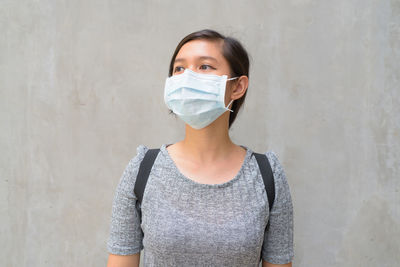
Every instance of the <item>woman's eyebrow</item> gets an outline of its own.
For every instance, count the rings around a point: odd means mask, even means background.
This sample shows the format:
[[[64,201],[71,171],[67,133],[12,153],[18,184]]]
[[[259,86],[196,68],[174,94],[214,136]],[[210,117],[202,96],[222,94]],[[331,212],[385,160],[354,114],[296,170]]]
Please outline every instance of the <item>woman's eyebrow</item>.
[[[200,56],[196,58],[199,60],[211,60],[217,62],[219,61],[215,58],[210,56]],[[184,62],[187,60],[183,58],[176,58],[174,61],[174,63],[180,62]]]
[[[182,58],[176,58],[174,61],[174,63],[179,62],[183,62],[186,60]]]
[[[199,59],[202,60],[211,60],[217,62],[218,62],[216,58],[209,56],[200,56]]]

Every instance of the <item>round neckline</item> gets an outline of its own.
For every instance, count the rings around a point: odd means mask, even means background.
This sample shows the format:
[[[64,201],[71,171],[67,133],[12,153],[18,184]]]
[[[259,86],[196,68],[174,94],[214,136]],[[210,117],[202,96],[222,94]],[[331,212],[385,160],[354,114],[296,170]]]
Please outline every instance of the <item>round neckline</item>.
[[[218,184],[212,184],[200,183],[196,181],[191,179],[182,173],[179,169],[170,155],[166,147],[173,144],[166,144],[166,143],[161,145],[160,150],[171,163],[176,172],[176,173],[180,174],[178,176],[184,180],[196,186],[207,188],[219,188],[228,186],[233,183],[240,178],[244,168],[252,154],[252,151],[247,146],[241,145],[239,145],[245,149],[246,149],[246,154],[244,159],[239,170],[233,178],[228,181]]]

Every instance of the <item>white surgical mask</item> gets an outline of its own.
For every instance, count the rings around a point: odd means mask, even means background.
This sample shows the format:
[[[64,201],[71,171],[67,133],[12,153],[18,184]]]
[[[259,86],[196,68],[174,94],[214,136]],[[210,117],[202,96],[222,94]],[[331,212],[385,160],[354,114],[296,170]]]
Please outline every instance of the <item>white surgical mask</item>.
[[[229,80],[237,79],[238,77],[228,79],[226,75],[203,74],[192,71],[189,69],[185,69],[185,71],[181,74],[174,75],[166,79],[164,91],[164,100],[167,106],[185,122],[193,128],[198,129],[204,128],[215,120],[226,111],[234,112],[228,108],[232,104],[233,100],[225,107],[225,94],[226,82]]]

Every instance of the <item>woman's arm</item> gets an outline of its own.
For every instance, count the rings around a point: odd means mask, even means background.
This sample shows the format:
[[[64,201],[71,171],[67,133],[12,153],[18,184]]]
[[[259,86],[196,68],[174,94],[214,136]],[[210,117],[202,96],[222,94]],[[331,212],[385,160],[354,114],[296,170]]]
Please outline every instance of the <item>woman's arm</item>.
[[[292,263],[291,262],[286,264],[272,264],[263,260],[262,261],[262,267],[292,267]]]
[[[275,200],[269,215],[269,226],[265,228],[264,241],[261,254],[263,262],[262,267],[291,267],[294,255],[293,246],[293,206],[288,182],[283,167],[275,153],[272,151],[267,151],[266,154],[271,165],[274,177],[275,187]]]
[[[121,255],[109,254],[108,260],[107,267],[139,267],[140,259],[140,253],[136,253],[138,254],[128,255]]]
[[[115,192],[112,208],[112,212],[109,238],[107,242],[108,261],[107,266],[110,267],[139,267],[140,252],[143,248],[143,233],[141,227],[141,221],[139,211],[139,207],[137,204],[137,198],[134,192],[134,188],[140,164],[148,148],[143,145],[137,146],[137,155],[129,161],[121,177]]]

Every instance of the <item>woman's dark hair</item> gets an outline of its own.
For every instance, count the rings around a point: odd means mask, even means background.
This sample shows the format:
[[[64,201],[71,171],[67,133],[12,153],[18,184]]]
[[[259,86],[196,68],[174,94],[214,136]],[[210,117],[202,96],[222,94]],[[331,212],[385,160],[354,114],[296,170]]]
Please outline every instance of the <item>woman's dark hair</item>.
[[[239,41],[234,38],[225,36],[213,30],[207,29],[197,31],[190,34],[183,38],[177,46],[173,55],[170,62],[169,71],[169,78],[173,73],[173,68],[175,59],[182,46],[188,42],[193,40],[197,40],[201,39],[214,41],[223,40],[222,52],[223,56],[227,60],[231,70],[230,76],[233,77],[240,76],[244,75],[249,77],[249,59],[248,54]],[[246,90],[245,94],[240,98],[233,101],[231,108],[234,112],[230,112],[229,123],[229,129],[235,120],[239,110],[243,103],[244,103],[247,92]]]

